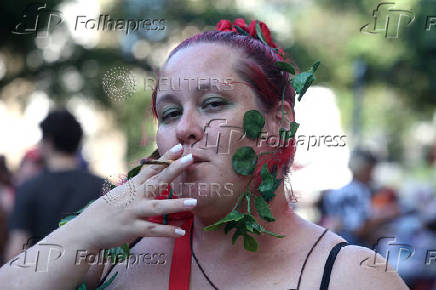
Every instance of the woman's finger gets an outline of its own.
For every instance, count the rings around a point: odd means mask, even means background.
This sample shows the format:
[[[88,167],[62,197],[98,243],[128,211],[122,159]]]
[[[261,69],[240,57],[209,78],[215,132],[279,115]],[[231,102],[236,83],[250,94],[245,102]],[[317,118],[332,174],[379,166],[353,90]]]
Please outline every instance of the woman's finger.
[[[136,217],[140,218],[141,217],[147,217],[156,216],[164,214],[172,213],[190,210],[190,209],[194,208],[197,204],[197,200],[193,198],[181,198],[179,199],[153,200],[143,200],[137,203],[137,204],[133,210]]]
[[[177,226],[167,225],[162,225],[142,220],[139,219],[135,221],[134,226],[135,231],[138,236],[147,237],[172,237],[176,238],[185,235],[185,231]]]
[[[153,176],[157,174],[166,168],[165,166],[161,165],[147,165],[142,167],[141,171],[135,176],[134,180],[135,184],[139,186],[140,185]],[[177,160],[181,155],[183,151],[183,147],[181,144],[177,144],[166,152],[163,156],[162,156],[157,160],[162,161]]]

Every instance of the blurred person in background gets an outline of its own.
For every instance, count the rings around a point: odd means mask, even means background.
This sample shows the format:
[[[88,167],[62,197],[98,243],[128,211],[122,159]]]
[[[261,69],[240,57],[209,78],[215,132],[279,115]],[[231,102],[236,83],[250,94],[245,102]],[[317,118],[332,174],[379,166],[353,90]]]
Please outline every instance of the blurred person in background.
[[[347,239],[352,244],[369,247],[371,247],[370,234],[383,224],[398,216],[399,212],[398,207],[391,203],[386,206],[381,206],[380,202],[376,203],[380,207],[373,208],[374,202],[372,199],[375,191],[372,182],[372,175],[377,162],[377,157],[368,150],[356,149],[352,154],[350,159],[349,166],[353,176],[352,181],[340,189],[327,191],[323,194],[321,203],[323,207],[323,211],[325,215],[322,220],[323,225],[327,226]]]
[[[42,130],[42,139],[40,145],[41,153],[47,166],[42,173],[20,184],[16,190],[16,198],[9,223],[10,231],[7,254],[8,259],[18,254],[24,247],[31,246],[58,227],[59,220],[82,208],[91,201],[100,197],[104,180],[82,169],[78,161],[77,154],[80,147],[83,134],[82,126],[67,109],[59,109],[50,112],[47,116],[39,125]]]
[[[34,147],[26,151],[26,152],[20,163],[18,170],[14,173],[14,185],[17,186],[21,184],[27,180],[39,174],[43,171],[45,167],[45,163],[42,155],[38,147]]]
[[[7,167],[6,160],[5,156],[0,155],[0,261],[3,262],[4,260],[4,253],[5,243],[7,239],[8,234],[7,225],[8,216],[12,206],[14,190],[12,184],[12,175]]]

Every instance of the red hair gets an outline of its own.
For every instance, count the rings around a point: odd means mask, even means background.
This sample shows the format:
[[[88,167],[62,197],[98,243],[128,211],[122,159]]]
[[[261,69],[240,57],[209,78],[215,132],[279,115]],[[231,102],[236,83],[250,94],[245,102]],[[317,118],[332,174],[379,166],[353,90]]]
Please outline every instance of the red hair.
[[[164,66],[174,54],[183,49],[201,43],[218,43],[226,45],[232,48],[240,49],[246,55],[246,59],[242,58],[236,68],[238,74],[254,91],[257,98],[265,108],[264,111],[268,112],[282,97],[282,92],[284,89],[284,100],[288,102],[292,108],[292,114],[295,115],[294,109],[295,103],[295,91],[289,83],[289,73],[280,71],[273,63],[284,60],[271,47],[263,43],[258,39],[230,31],[207,31],[195,35],[185,40],[176,47],[170,54]],[[285,174],[288,173],[290,164],[292,164],[295,152],[295,144],[294,139],[290,139],[289,143],[286,147],[278,149],[276,154],[260,156],[256,167],[254,183],[256,186],[260,184],[260,170],[263,164],[267,162],[270,172],[274,165],[283,167]],[[152,92],[152,106],[153,116],[157,118],[156,108],[155,107],[157,91],[159,84],[159,77]],[[291,62],[296,69],[296,74],[300,71],[293,61],[287,58],[285,62]]]

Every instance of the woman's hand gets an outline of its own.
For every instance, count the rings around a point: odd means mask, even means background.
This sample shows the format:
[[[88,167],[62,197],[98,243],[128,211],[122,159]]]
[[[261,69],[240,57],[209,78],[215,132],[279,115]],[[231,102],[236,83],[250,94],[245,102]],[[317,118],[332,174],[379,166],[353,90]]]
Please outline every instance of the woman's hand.
[[[155,165],[144,166],[138,174],[127,182],[115,188],[94,202],[74,219],[70,221],[72,230],[76,232],[88,247],[90,249],[107,249],[121,245],[126,242],[130,243],[138,237],[179,237],[184,235],[184,231],[175,226],[158,224],[147,221],[147,217],[189,210],[196,206],[196,199],[188,198],[157,200],[152,199],[163,190],[188,166],[194,162],[191,154],[182,157],[183,148],[179,143],[164,154],[159,160],[163,161],[174,160],[169,166]]]

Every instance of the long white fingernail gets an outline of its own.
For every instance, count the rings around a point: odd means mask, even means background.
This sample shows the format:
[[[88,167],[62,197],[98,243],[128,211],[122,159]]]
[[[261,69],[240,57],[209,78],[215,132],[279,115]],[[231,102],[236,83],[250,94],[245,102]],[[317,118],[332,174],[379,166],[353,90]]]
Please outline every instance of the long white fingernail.
[[[184,206],[187,207],[193,207],[197,205],[197,199],[186,199],[188,200],[184,200]]]
[[[182,164],[184,165],[192,161],[193,159],[193,158],[192,154],[190,154],[185,156],[184,156],[180,159]]]
[[[176,234],[182,236],[186,235],[185,234],[185,230],[180,229],[176,228],[175,231]]]
[[[171,148],[170,151],[171,153],[175,153],[179,152],[182,148],[182,146],[180,143],[176,145]]]

